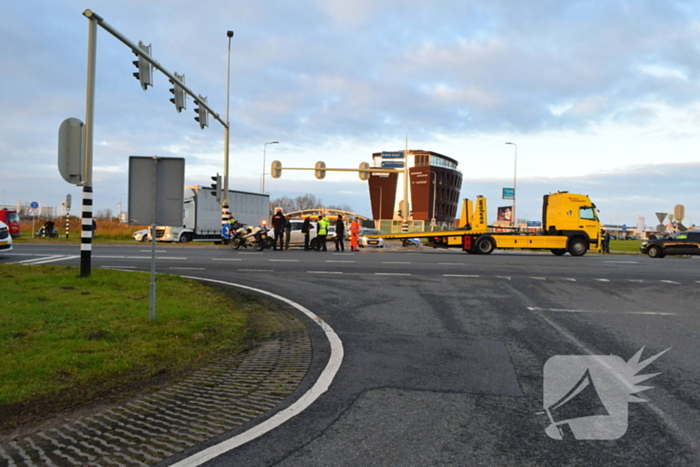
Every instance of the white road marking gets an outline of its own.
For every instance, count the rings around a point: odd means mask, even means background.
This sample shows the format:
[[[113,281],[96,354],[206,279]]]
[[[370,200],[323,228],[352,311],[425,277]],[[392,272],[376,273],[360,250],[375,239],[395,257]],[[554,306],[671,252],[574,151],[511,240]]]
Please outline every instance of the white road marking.
[[[354,263],[357,261],[353,260],[327,260],[324,262],[331,263]]]
[[[243,255],[261,255],[264,253],[260,252],[238,252],[238,254]]]
[[[661,280],[660,282],[664,283],[675,284],[680,284],[680,282],[673,281],[669,280]]]
[[[261,269],[238,269],[238,271],[243,272],[274,272],[274,270],[268,270],[270,269],[265,270]]]
[[[97,258],[106,259],[104,258],[111,259],[122,259],[126,258],[125,256],[121,255],[94,255],[93,258]]]
[[[640,279],[639,279],[628,279],[629,282],[635,282],[640,283],[644,281]]]
[[[343,274],[343,272],[341,271],[306,271],[307,273],[312,274]]]
[[[27,260],[17,262],[16,264],[26,264],[33,265],[44,264],[61,261],[74,259],[79,257],[79,255],[53,255],[53,256],[38,258]]]
[[[624,261],[620,260],[620,261],[609,260],[605,260],[601,262],[604,262],[609,263],[628,264],[639,264],[639,262],[635,261]]]
[[[203,270],[206,268],[198,267],[171,267],[168,269],[175,270]]]
[[[315,314],[301,305],[286,298],[263,290],[237,284],[215,280],[195,277],[187,277],[192,279],[208,281],[245,289],[264,294],[291,305],[315,322],[322,330],[330,345],[330,357],[326,366],[313,386],[294,403],[263,422],[247,431],[201,451],[172,465],[172,467],[192,467],[201,465],[206,462],[253,440],[276,428],[305,410],[323,394],[328,390],[341,365],[344,355],[343,344],[339,337],[329,325]]]
[[[396,261],[390,262],[392,261],[385,261],[381,263],[384,264],[413,264],[410,262],[406,262]]]
[[[594,280],[602,282],[610,282],[610,280],[608,279],[601,278],[598,278],[594,279]]]
[[[481,277],[478,275],[470,275],[452,274],[443,274],[444,277],[461,277],[476,278]]]
[[[238,258],[212,258],[212,260],[217,261],[242,261],[242,259]]]
[[[509,276],[496,276],[494,277],[507,280],[511,280],[511,277]]]
[[[440,265],[464,265],[467,263],[437,263]]]
[[[373,273],[376,275],[385,275],[402,276],[409,276],[412,274],[408,273]]]
[[[576,279],[574,278],[561,278],[561,280],[569,281],[574,282],[576,282]]]
[[[164,250],[155,250],[156,253],[165,253],[168,251]],[[149,253],[153,250],[140,250],[138,251],[143,252]]]
[[[267,261],[274,262],[299,262],[299,260],[297,259],[270,259]]]
[[[185,257],[168,257],[156,256],[157,261],[158,260],[186,260],[189,258]],[[126,256],[126,259],[151,259],[151,256]]]
[[[541,281],[547,280],[545,279],[547,278],[543,277],[530,276],[531,279],[538,280],[543,280]]]
[[[620,314],[648,315],[673,316],[679,315],[677,313],[663,312],[641,311],[620,311],[598,310],[591,310],[569,309],[546,308],[536,307],[527,307],[528,310],[533,311],[546,311],[553,312],[576,313],[597,313]]]
[[[101,266],[102,269],[136,269],[136,266],[111,266],[107,265],[109,266]]]

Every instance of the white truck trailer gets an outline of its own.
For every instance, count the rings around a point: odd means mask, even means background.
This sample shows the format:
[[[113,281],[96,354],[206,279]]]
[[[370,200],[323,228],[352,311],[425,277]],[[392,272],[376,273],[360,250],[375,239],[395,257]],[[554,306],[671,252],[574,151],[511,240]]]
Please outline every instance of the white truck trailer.
[[[213,188],[201,186],[186,186],[184,190],[183,223],[182,227],[156,226],[156,240],[171,242],[207,241],[221,241],[221,205],[217,203]],[[235,219],[242,223],[250,225],[259,225],[270,218],[270,209],[269,194],[263,194],[229,190],[229,210]]]

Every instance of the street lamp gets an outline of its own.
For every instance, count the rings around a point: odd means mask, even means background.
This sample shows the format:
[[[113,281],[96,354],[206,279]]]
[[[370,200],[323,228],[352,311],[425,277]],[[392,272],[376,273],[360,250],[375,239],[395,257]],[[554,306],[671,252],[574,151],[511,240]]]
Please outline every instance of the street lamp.
[[[230,95],[230,67],[231,45],[231,40],[234,35],[232,30],[227,31],[228,43],[227,79],[226,113],[225,137],[224,160],[223,190],[222,209],[222,215],[225,211],[227,218],[229,214],[228,207],[229,179],[229,136],[230,122],[229,117]]]
[[[436,190],[437,174],[436,172],[431,170],[430,173],[434,175],[433,180],[434,189],[433,198],[432,217],[431,220],[431,231],[434,231],[435,227],[435,223],[432,222],[432,219],[436,219]]]
[[[517,162],[517,144],[510,142],[506,142],[505,145],[513,145],[515,148],[514,171],[513,197],[513,206],[511,215],[512,217],[511,224],[514,228],[516,225],[516,184]]]
[[[266,172],[265,174],[266,164],[265,162],[266,158],[266,146],[269,144],[278,144],[277,140],[272,142],[270,142],[264,143],[264,150],[263,165],[262,180],[262,184],[261,193],[265,194],[265,178]]]

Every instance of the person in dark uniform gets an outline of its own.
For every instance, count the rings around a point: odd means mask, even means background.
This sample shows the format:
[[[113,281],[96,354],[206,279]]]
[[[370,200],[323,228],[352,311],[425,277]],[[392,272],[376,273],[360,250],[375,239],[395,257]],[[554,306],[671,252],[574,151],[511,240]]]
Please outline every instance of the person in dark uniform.
[[[304,219],[301,230],[301,232],[304,237],[304,250],[307,251],[311,249],[309,240],[310,238],[310,231],[315,228],[310,222],[310,217],[306,216]]]
[[[279,207],[276,212],[272,218],[272,224],[274,232],[274,237],[273,250],[277,250],[277,245],[279,241],[279,248],[282,252],[284,249],[284,239],[283,235],[287,220]]]
[[[337,220],[335,226],[336,237],[335,238],[335,251],[339,251],[344,252],[344,247],[345,227],[343,219],[341,214],[338,214]]]

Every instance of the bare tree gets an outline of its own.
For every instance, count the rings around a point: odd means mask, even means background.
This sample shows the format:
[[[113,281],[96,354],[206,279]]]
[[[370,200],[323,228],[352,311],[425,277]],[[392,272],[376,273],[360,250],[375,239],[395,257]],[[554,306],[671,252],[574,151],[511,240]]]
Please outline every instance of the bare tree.
[[[97,211],[95,215],[96,218],[105,219],[111,219],[113,216],[112,210],[109,208],[105,208],[107,209],[102,209]]]
[[[282,208],[283,212],[287,213],[296,210],[296,201],[286,196],[282,196],[282,197],[274,199],[271,201],[273,208],[273,210],[277,208]]]
[[[296,204],[295,206],[296,210],[303,210],[319,208],[323,208],[323,201],[319,198],[312,194],[307,193],[303,195],[299,196],[295,199]]]

